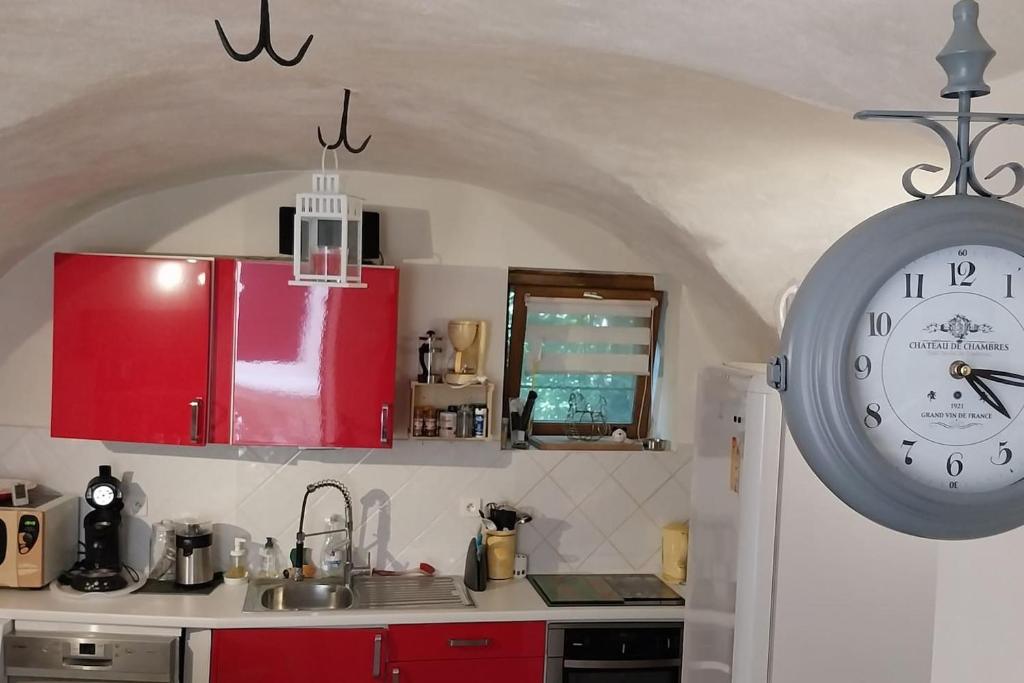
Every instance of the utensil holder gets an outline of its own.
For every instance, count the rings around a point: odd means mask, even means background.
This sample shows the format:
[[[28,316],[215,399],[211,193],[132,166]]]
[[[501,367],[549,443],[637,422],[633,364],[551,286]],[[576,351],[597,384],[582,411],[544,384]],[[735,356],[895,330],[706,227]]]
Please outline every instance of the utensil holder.
[[[489,580],[502,580],[511,579],[514,575],[517,538],[517,533],[514,529],[510,531],[487,531],[485,537],[487,561],[487,574]]]

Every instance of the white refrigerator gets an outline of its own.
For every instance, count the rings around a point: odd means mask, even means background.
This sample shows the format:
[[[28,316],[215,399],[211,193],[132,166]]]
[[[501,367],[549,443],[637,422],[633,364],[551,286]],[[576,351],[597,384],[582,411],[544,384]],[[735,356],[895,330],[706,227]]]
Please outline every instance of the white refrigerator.
[[[764,364],[735,363],[703,370],[698,386],[696,450],[693,464],[687,592],[689,596],[684,641],[683,683],[929,683],[931,672],[936,576],[936,544],[886,530],[849,509],[823,486],[803,460],[785,429],[779,395],[765,383]]]

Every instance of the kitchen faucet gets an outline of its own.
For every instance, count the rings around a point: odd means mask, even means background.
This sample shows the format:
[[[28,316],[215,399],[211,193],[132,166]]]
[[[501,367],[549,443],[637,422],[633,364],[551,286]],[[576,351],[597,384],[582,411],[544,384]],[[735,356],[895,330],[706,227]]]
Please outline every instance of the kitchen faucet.
[[[342,530],[329,530],[307,534],[303,532],[305,514],[308,497],[314,492],[323,488],[333,488],[341,492],[345,500],[345,530],[346,536],[345,559],[343,571],[343,578],[346,586],[350,585],[354,567],[352,558],[353,525],[352,521],[353,515],[350,494],[346,486],[337,480],[326,479],[307,485],[302,502],[299,525],[296,535],[296,541],[291,578],[295,581],[302,581],[305,546],[305,539],[309,537],[339,534]]]

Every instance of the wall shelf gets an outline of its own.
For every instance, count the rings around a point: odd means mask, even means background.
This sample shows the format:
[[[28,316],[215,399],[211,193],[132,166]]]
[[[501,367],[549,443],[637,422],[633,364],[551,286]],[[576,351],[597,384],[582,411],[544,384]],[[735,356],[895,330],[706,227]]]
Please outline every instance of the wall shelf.
[[[410,384],[410,405],[408,431],[410,441],[472,442],[490,441],[493,437],[495,416],[494,403],[494,384],[490,382],[469,385],[457,386],[440,383],[422,383],[413,380]],[[485,436],[478,437],[413,436],[413,421],[418,408],[429,407],[439,411],[450,406],[458,406],[463,404],[484,405],[487,409],[487,417],[485,421]]]

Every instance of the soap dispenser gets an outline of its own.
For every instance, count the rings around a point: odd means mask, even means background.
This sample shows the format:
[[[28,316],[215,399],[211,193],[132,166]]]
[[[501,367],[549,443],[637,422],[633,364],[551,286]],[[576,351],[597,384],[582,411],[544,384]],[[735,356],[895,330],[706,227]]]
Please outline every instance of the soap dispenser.
[[[224,576],[224,583],[234,585],[247,583],[249,576],[247,565],[247,552],[245,546],[246,542],[246,538],[234,538],[234,547],[230,554],[230,565]]]
[[[260,548],[259,553],[260,563],[256,574],[256,578],[261,579],[276,579],[280,577],[283,570],[281,559],[281,554],[272,537],[267,537],[264,545]]]

